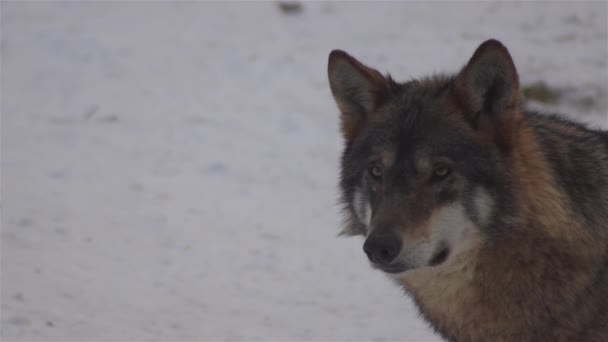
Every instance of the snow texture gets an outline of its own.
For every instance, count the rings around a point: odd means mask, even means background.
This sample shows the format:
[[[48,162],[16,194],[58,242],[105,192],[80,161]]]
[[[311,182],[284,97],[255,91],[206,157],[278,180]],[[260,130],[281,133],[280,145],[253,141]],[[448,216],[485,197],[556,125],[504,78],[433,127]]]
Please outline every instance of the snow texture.
[[[1,2],[1,173],[2,177],[1,258],[1,340],[172,340],[364,340],[439,341],[407,296],[381,273],[370,268],[361,249],[362,238],[337,238],[341,222],[337,186],[338,164],[342,143],[338,128],[338,113],[329,91],[326,73],[327,56],[332,49],[341,48],[401,81],[435,72],[458,71],[482,40],[499,38],[511,51],[524,85],[540,81],[565,92],[564,102],[552,106],[597,126],[607,126],[607,2],[308,2],[292,11],[283,10],[274,2]]]

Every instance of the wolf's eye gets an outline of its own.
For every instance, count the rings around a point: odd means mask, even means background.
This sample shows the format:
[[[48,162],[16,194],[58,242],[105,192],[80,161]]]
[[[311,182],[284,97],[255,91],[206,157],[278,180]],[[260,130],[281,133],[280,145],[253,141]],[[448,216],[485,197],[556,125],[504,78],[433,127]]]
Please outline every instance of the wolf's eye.
[[[381,167],[377,166],[373,166],[369,168],[369,173],[373,178],[378,179],[382,177],[383,173],[383,171]]]
[[[436,180],[440,180],[446,178],[451,172],[450,168],[446,166],[438,166],[440,167],[436,167],[433,172],[433,176]]]

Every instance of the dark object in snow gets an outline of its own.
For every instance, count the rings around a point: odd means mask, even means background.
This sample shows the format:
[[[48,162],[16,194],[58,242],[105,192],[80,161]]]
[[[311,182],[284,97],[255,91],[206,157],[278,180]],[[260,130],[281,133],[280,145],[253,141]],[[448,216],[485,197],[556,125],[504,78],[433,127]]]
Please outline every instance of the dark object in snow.
[[[561,92],[559,90],[549,87],[544,81],[540,81],[535,83],[522,87],[522,91],[525,99],[528,100],[534,100],[546,104],[556,104],[561,96]]]
[[[298,14],[302,11],[303,7],[301,2],[299,1],[278,1],[277,5],[278,5],[279,9],[285,14]]]

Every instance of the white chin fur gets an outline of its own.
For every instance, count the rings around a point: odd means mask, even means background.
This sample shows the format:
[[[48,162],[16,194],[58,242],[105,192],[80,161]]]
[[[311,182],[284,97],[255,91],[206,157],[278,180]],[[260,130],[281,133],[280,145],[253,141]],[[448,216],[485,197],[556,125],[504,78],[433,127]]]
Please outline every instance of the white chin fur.
[[[417,269],[429,267],[432,258],[438,253],[440,248],[446,247],[450,250],[447,259],[440,264],[432,267],[440,267],[450,263],[450,260],[461,252],[467,249],[478,229],[476,225],[467,213],[462,203],[458,202],[448,206],[444,207],[434,214],[430,222],[430,234],[429,238],[422,241],[415,242],[411,241],[404,241],[403,245],[403,249],[400,257],[404,263],[412,266],[412,268],[404,272],[398,273],[386,273],[390,278],[399,279],[409,272]]]
[[[386,275],[390,278],[397,280],[399,279],[409,272],[410,270],[406,271],[405,271],[397,273],[389,273],[385,272]]]

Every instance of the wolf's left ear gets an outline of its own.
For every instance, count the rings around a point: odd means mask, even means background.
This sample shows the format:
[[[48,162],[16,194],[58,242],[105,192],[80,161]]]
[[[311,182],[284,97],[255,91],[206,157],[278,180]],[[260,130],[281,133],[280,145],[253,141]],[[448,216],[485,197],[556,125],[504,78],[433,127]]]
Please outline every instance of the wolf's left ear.
[[[501,145],[509,144],[511,134],[522,116],[521,105],[521,100],[518,75],[512,59],[506,47],[496,40],[490,39],[479,46],[468,63],[457,76],[455,88],[456,94],[465,108],[467,118],[474,127],[483,126],[487,127],[489,123]]]
[[[376,70],[366,66],[345,52],[340,50],[334,50],[329,54],[328,69],[328,76],[331,90],[335,100],[341,112],[341,122],[343,135],[347,141],[352,142],[366,124],[373,113],[389,96],[391,89],[391,84],[381,73]]]

